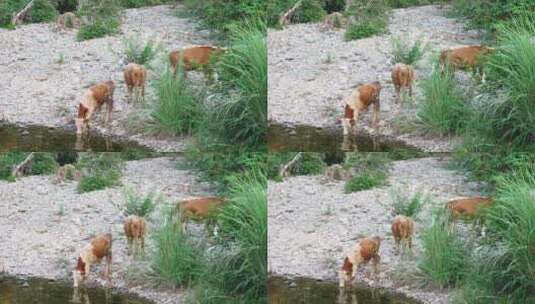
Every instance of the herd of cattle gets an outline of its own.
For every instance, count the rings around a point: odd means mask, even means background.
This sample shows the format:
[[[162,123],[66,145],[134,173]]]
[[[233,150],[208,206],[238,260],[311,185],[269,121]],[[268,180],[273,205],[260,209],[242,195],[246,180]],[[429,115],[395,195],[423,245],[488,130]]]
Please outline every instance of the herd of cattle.
[[[82,249],[77,258],[76,267],[72,273],[73,277],[73,284],[76,289],[84,283],[90,271],[90,267],[96,263],[106,260],[105,276],[110,286],[111,284],[112,246],[112,233],[98,235],[92,238],[88,244]],[[201,197],[182,201],[177,204],[176,211],[179,215],[181,225],[182,233],[186,232],[186,228],[188,219],[193,219],[197,220],[206,219],[213,216],[216,211],[226,202],[222,199],[217,197]],[[135,215],[130,215],[125,220],[123,226],[128,245],[127,248],[129,254],[134,254],[144,251],[145,237],[147,231],[145,218]]]
[[[361,238],[348,252],[344,258],[341,268],[338,273],[339,281],[339,285],[342,289],[350,285],[354,278],[356,277],[359,265],[366,263],[371,261],[374,269],[374,274],[378,273],[378,264],[380,260],[379,252],[382,238],[378,236]],[[449,226],[450,231],[453,227],[455,220],[462,217],[467,218],[474,218],[481,215],[482,208],[490,207],[493,201],[490,197],[472,197],[470,198],[463,198],[451,200],[445,205],[448,212]],[[400,244],[404,252],[408,248],[412,254],[412,238],[414,234],[414,222],[410,217],[399,215],[393,219],[391,227],[393,237],[395,241],[395,248],[396,254],[400,254]]]
[[[362,85],[356,88],[345,102],[344,115],[342,119],[343,135],[346,136],[351,133],[356,132],[356,125],[358,121],[359,113],[365,110],[371,105],[373,105],[373,117],[372,122],[374,129],[378,126],[380,110],[380,92],[382,87],[379,80],[371,83]],[[443,74],[447,68],[457,69],[466,68],[471,68],[475,71],[481,69],[479,58],[491,52],[493,49],[488,47],[476,45],[443,50],[440,55],[440,67]],[[395,102],[400,103],[400,97],[401,89],[408,89],[410,97],[412,97],[412,84],[415,77],[414,69],[409,65],[401,63],[397,63],[393,68],[391,73],[392,79],[395,89]],[[482,81],[484,81],[484,74],[482,74]]]
[[[75,121],[77,135],[86,134],[89,129],[89,122],[95,111],[100,111],[101,107],[106,103],[106,108],[105,124],[109,125],[113,108],[113,97],[115,88],[115,84],[111,79],[92,86],[82,94],[82,98],[78,105],[78,109]],[[199,46],[192,46],[179,50],[172,51],[169,55],[169,59],[172,69],[173,76],[176,76],[179,66],[183,66],[184,76],[186,76],[186,72],[209,64],[212,56],[223,52],[225,48],[205,45]],[[134,63],[129,63],[124,70],[124,79],[128,93],[127,100],[140,97],[144,99],[147,79],[147,69],[142,65]]]

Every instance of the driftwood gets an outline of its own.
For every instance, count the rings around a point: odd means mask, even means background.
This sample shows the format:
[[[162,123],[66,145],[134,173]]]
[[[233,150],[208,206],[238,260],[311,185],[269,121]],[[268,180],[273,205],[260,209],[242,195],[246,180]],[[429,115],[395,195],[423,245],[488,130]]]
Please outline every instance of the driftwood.
[[[281,168],[279,172],[279,174],[282,178],[291,176],[290,175],[290,173],[292,168],[302,157],[302,152],[298,152],[293,159],[283,166]]]
[[[32,7],[35,0],[31,0],[22,10],[13,16],[11,22],[13,25],[17,25],[21,23],[22,23],[28,12]]]
[[[282,15],[281,16],[279,19],[279,25],[283,27],[291,22],[292,17],[294,16],[296,11],[302,4],[303,0],[300,0],[296,2],[295,5]]]
[[[13,177],[18,177],[22,176],[25,170],[31,168],[32,162],[34,156],[34,152],[31,152],[26,158],[25,160],[20,163],[20,164],[13,167],[12,174]]]

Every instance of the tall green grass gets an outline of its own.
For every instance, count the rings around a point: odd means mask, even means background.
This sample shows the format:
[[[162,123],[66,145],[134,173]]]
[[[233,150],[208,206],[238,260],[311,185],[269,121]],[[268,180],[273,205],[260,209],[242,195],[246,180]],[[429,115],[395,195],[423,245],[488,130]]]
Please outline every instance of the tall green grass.
[[[82,2],[77,12],[78,15],[87,17],[88,22],[83,24],[77,34],[77,40],[80,41],[103,37],[107,35],[111,35],[119,33],[120,29],[121,20],[120,20],[123,9],[119,0],[91,0]]]
[[[422,40],[416,40],[412,44],[408,41],[406,37],[400,37],[394,37],[391,42],[392,46],[392,58],[394,63],[401,62],[410,65],[414,64],[422,58],[426,51],[426,46],[422,44]]]
[[[418,118],[429,132],[442,135],[449,134],[457,134],[463,131],[470,114],[469,109],[462,95],[455,82],[452,72],[445,69],[443,76],[439,68],[435,66],[431,74],[427,78],[422,81],[423,97],[420,103],[417,115]]]
[[[532,38],[535,33],[535,15],[531,17],[526,17],[514,20],[506,26],[500,28],[498,48],[490,57],[486,68],[489,80],[486,90],[491,95],[478,110],[479,115],[474,119],[476,126],[503,144],[509,144],[522,149],[528,145],[535,144],[535,109],[533,105],[535,101],[535,47]]]
[[[374,152],[368,153],[360,153],[346,153],[343,167],[348,168],[354,168],[356,174],[348,181],[347,181],[344,189],[346,193],[348,193],[365,190],[380,186],[385,184],[388,176],[387,174],[391,160],[388,153],[378,153]]]
[[[420,192],[416,192],[411,196],[406,192],[402,192],[400,189],[392,188],[389,193],[391,198],[393,202],[393,210],[394,215],[403,215],[415,218],[422,209],[424,205],[428,203],[429,197],[425,196]]]
[[[55,156],[53,153],[43,152],[35,152],[33,157],[32,164],[28,172],[25,172],[25,174],[32,175],[40,175],[53,174],[58,167],[58,165],[54,157]],[[31,153],[27,152],[8,152],[4,153],[0,153],[0,180],[14,181],[14,177],[11,175],[13,167],[21,163]]]
[[[125,211],[126,215],[136,215],[142,217],[148,216],[155,208],[157,203],[160,199],[156,192],[150,192],[143,196],[139,195],[131,188],[126,187],[123,192],[125,200]]]
[[[81,153],[76,167],[82,172],[82,177],[78,185],[77,189],[79,193],[83,193],[120,185],[121,172],[123,167],[123,162],[120,156],[120,153],[113,153],[106,152],[102,153]]]
[[[148,66],[152,60],[153,60],[160,50],[159,46],[152,40],[149,40],[145,42],[141,41],[139,37],[127,37],[123,41],[125,52],[126,61],[129,63],[135,63]]]
[[[354,1],[345,13],[354,17],[354,21],[350,23],[346,31],[345,36],[346,41],[364,38],[376,35],[383,34],[388,32],[389,16],[390,10],[385,0],[373,0],[369,1]]]
[[[183,76],[182,72],[178,71],[175,78],[168,67],[159,79],[155,81],[155,86],[157,98],[151,115],[154,120],[161,127],[162,131],[175,135],[182,134],[190,134],[199,126],[203,112],[202,105],[198,94]]]
[[[220,100],[207,110],[208,114],[205,118],[205,129],[201,136],[214,136],[230,144],[238,144],[255,149],[265,146],[267,127],[267,50],[265,38],[265,22],[258,20],[247,22],[233,29],[231,46],[225,54],[221,57],[221,61],[216,68],[220,79],[219,85],[217,90]]]

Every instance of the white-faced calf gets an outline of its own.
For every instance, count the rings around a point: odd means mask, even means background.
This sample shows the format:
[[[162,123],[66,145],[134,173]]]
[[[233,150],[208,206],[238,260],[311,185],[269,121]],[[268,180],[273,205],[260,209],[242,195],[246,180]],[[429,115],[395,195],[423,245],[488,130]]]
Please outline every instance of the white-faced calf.
[[[90,271],[91,264],[92,265],[99,262],[105,257],[107,263],[105,273],[106,278],[109,284],[112,282],[110,278],[111,274],[112,252],[112,238],[111,234],[102,234],[104,235],[99,235],[91,239],[90,243],[85,246],[80,253],[77,260],[77,264],[73,274],[74,287],[78,287],[79,285],[84,283]]]
[[[144,101],[145,95],[145,87],[147,79],[147,71],[145,67],[141,65],[134,63],[129,63],[124,70],[124,78],[128,93],[127,100],[132,100],[132,96],[136,101],[140,96]]]
[[[108,125],[111,119],[111,114],[113,110],[113,97],[115,86],[113,81],[107,81],[90,87],[83,95],[82,100],[79,104],[77,116],[75,122],[78,134],[86,133],[89,127],[89,122],[94,112],[100,110],[103,104],[107,104],[107,111],[105,119],[106,125]]]
[[[125,235],[127,239],[128,245],[128,253],[136,254],[140,250],[144,253],[144,240],[146,232],[146,223],[144,218],[134,215],[129,215],[125,220],[124,225],[124,229]]]
[[[400,243],[405,252],[407,246],[412,254],[412,237],[414,233],[414,224],[413,220],[409,217],[401,215],[397,215],[394,219],[391,227],[396,246],[395,249],[397,255],[400,251]]]
[[[377,236],[366,238],[359,239],[358,243],[350,250],[344,259],[343,264],[339,272],[339,286],[343,288],[351,284],[352,280],[356,277],[359,265],[370,261],[371,259],[374,270],[374,274],[378,274],[378,268],[377,266],[380,261],[379,250],[380,248],[381,238]]]
[[[363,85],[356,88],[346,102],[344,110],[344,118],[342,119],[343,133],[344,135],[348,135],[350,131],[355,132],[353,130],[358,122],[359,113],[367,109],[371,105],[373,104],[373,124],[376,129],[378,125],[380,112],[380,98],[381,84],[377,81],[372,83]]]
[[[412,85],[414,78],[414,69],[409,65],[402,63],[397,63],[394,67],[391,74],[392,78],[392,81],[394,85],[396,94],[395,99],[395,103],[399,103],[401,99],[400,94],[401,96],[401,89],[409,89],[409,95],[412,99]]]

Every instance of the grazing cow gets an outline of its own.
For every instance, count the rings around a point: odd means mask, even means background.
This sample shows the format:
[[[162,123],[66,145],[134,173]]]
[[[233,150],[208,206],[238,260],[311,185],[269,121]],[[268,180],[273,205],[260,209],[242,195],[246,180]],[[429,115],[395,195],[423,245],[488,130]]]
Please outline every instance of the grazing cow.
[[[144,239],[146,232],[146,223],[144,218],[134,215],[129,215],[125,220],[124,225],[124,229],[125,235],[127,239],[128,245],[128,254],[132,253],[135,255],[139,248],[144,252]]]
[[[414,224],[413,220],[409,217],[401,215],[397,215],[394,219],[391,227],[396,246],[396,256],[400,251],[400,242],[404,252],[407,246],[412,254],[412,238],[414,231]]]
[[[356,88],[346,102],[344,117],[342,121],[343,131],[343,135],[348,135],[350,131],[355,127],[358,122],[359,111],[360,112],[367,109],[373,103],[373,124],[375,128],[377,128],[379,119],[380,109],[380,98],[381,84],[377,81],[372,83],[363,85]]]
[[[414,79],[414,69],[409,65],[401,63],[397,63],[394,67],[392,71],[392,81],[394,85],[396,94],[395,101],[397,103],[399,103],[401,99],[400,94],[402,88],[408,88],[409,92],[409,95],[412,99],[412,83]]]
[[[81,101],[78,106],[78,113],[75,122],[78,134],[86,133],[89,127],[89,121],[95,111],[100,111],[103,104],[107,104],[107,111],[105,119],[106,125],[108,125],[111,119],[111,114],[113,110],[113,96],[115,87],[114,82],[110,80],[90,87],[84,94]]]
[[[380,261],[379,251],[382,238],[375,236],[371,238],[361,238],[355,246],[351,250],[344,259],[343,264],[339,272],[339,286],[343,288],[350,284],[354,278],[355,278],[360,264],[369,262],[371,260],[373,264],[374,274],[378,274],[378,268],[377,266]]]
[[[447,203],[446,207],[449,212],[450,218],[450,223],[449,228],[452,229],[456,219],[461,217],[468,218],[474,218],[479,216],[482,209],[486,208],[491,206],[493,202],[492,198],[486,197],[471,197],[469,198],[461,198],[452,200]]]
[[[199,198],[185,200],[178,203],[177,206],[180,216],[180,220],[182,224],[182,231],[185,232],[186,231],[187,221],[189,218],[196,219],[203,219],[213,215],[214,211],[219,208],[224,204],[224,200],[220,198],[216,197],[205,197]]]
[[[471,46],[460,47],[456,48],[447,50],[443,50],[440,55],[440,68],[443,75],[447,65],[454,70],[459,69],[470,68],[475,71],[479,69],[479,71],[482,75],[482,80],[484,83],[484,74],[481,68],[479,60],[480,57],[494,51],[494,48],[491,48],[479,45],[475,45]]]
[[[95,237],[83,248],[79,256],[78,256],[76,268],[73,272],[73,279],[75,288],[79,287],[80,283],[84,283],[89,273],[91,265],[100,262],[104,258],[106,258],[107,265],[105,275],[107,280],[111,285],[111,280],[110,278],[111,274],[112,252],[112,238],[111,234],[103,234]]]
[[[219,55],[226,50],[223,48],[205,45],[199,46],[192,46],[179,50],[172,51],[169,55],[170,64],[171,64],[174,76],[176,77],[177,70],[180,62],[183,64],[184,71],[188,71],[193,70],[199,67],[203,67],[207,66],[210,62],[210,58],[214,55]],[[186,76],[186,73],[183,74]]]
[[[132,100],[132,93],[134,93],[134,100],[138,100],[140,93],[143,100],[145,99],[145,87],[147,79],[147,71],[145,67],[141,65],[134,63],[129,63],[124,70],[124,77],[127,88],[128,93],[127,100]]]

